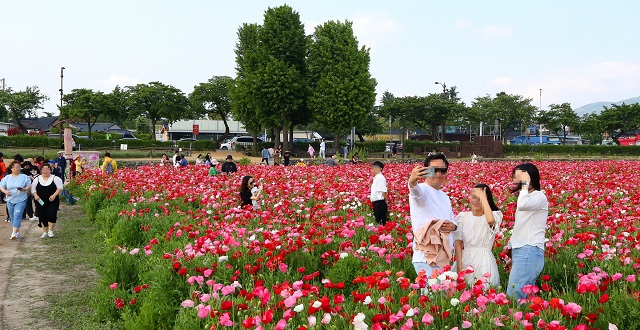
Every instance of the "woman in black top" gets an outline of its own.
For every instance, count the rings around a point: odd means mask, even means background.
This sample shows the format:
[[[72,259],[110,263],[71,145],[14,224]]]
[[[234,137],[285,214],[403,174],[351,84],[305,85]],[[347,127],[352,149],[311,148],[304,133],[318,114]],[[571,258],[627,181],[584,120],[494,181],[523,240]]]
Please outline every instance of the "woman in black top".
[[[39,226],[43,228],[43,233],[41,238],[54,237],[53,227],[57,220],[57,214],[60,202],[59,195],[62,191],[63,187],[63,183],[60,177],[52,175],[51,165],[46,163],[41,166],[41,175],[33,180],[31,191],[36,202],[36,207],[39,213]]]
[[[23,217],[26,216],[29,220],[34,221],[38,221],[38,210],[36,209],[34,210],[33,204],[34,200],[33,195],[30,194],[27,199],[27,203]],[[22,164],[22,173],[28,176],[32,181],[39,175],[39,171],[37,167],[33,166],[30,161],[24,161]]]
[[[240,191],[241,207],[245,208],[244,207],[248,205],[255,206],[257,205],[257,202],[260,198],[262,191],[262,185],[260,185],[260,188],[255,188],[255,179],[251,176],[244,176],[242,180]]]

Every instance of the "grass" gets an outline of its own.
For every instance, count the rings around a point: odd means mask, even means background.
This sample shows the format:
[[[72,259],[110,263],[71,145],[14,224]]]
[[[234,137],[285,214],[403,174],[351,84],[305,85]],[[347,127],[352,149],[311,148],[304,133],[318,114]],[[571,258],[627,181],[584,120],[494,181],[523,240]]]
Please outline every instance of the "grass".
[[[89,301],[97,286],[98,276],[95,270],[96,262],[100,258],[102,244],[96,234],[96,225],[85,216],[82,206],[73,206],[63,205],[59,217],[65,222],[60,228],[58,237],[46,240],[47,250],[58,253],[48,253],[44,256],[37,256],[29,260],[30,266],[36,269],[44,268],[53,273],[65,275],[63,280],[56,284],[57,288],[54,293],[47,294],[44,298],[49,304],[44,315],[56,329],[117,329],[113,325],[92,321],[93,312]],[[36,317],[43,317],[41,313]],[[33,311],[37,313],[41,311]]]

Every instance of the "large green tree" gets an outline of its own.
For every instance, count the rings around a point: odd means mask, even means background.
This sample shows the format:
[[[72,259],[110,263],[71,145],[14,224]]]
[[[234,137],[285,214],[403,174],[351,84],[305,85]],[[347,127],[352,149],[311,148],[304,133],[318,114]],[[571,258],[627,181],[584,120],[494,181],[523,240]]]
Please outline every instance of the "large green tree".
[[[503,92],[499,92],[494,98],[490,95],[476,97],[472,104],[472,113],[483,122],[487,124],[499,123],[500,127],[500,133],[504,141],[510,129],[520,131],[531,123],[535,117],[537,108],[531,104],[532,98],[525,98],[520,95],[513,95]]]
[[[190,118],[193,115],[188,112],[189,101],[182,91],[175,87],[170,85],[166,85],[159,82],[149,82],[151,83],[127,87],[128,95],[127,99],[131,115],[135,117],[142,116],[150,120],[150,132],[153,137],[155,133],[155,127],[157,122],[164,119],[170,123],[182,119]]]
[[[118,111],[114,106],[111,96],[102,92],[95,92],[90,89],[73,89],[70,93],[66,94],[63,98],[65,105],[60,109],[61,119],[79,119],[86,123],[88,127],[87,135],[91,139],[92,129],[96,122],[109,116],[113,116]]]
[[[600,120],[603,131],[609,135],[616,144],[620,145],[619,138],[621,137],[634,132],[640,127],[640,103],[630,104],[628,105],[624,103],[620,105],[613,104],[609,107],[605,106],[603,111],[598,115],[598,119]]]
[[[597,114],[594,113],[584,114],[577,126],[577,130],[580,134],[582,138],[589,140],[589,144],[599,144],[602,142],[604,129],[603,129],[601,120],[599,119]]]
[[[21,122],[21,118],[28,117],[26,116],[33,117],[38,109],[43,109],[43,105],[45,101],[49,100],[48,96],[42,94],[37,86],[27,86],[24,91],[15,91],[10,88],[0,90],[0,107],[7,111],[10,116],[15,122],[22,133],[27,133],[27,130]]]
[[[234,118],[242,123],[247,131],[251,133],[254,137],[254,144],[253,151],[257,154],[257,135],[261,128],[261,120],[259,116],[257,101],[257,91],[259,88],[257,81],[257,72],[260,61],[258,34],[260,27],[258,24],[248,24],[244,23],[238,30],[237,34],[238,38],[235,49],[236,59],[236,75],[235,84],[230,87],[230,95],[232,102],[232,113]]]
[[[258,49],[259,59],[256,72],[256,83],[261,87],[256,90],[257,109],[263,125],[274,130],[276,144],[280,143],[280,133],[285,129],[285,137],[287,128],[292,128],[296,121],[301,121],[301,113],[307,112],[306,102],[308,95],[307,72],[307,64],[308,40],[299,13],[287,5],[271,8],[265,12],[263,25],[258,31]],[[307,113],[307,118],[311,115]]]
[[[566,138],[570,128],[574,130],[579,123],[580,119],[569,103],[566,102],[561,104],[550,104],[548,111],[542,111],[539,116],[539,121],[547,127],[552,132],[556,132],[563,131],[562,145],[566,143]]]
[[[375,102],[375,88],[377,83],[371,76],[369,71],[370,59],[369,49],[364,46],[360,47],[354,34],[351,22],[329,21],[317,27],[313,35],[308,57],[311,92],[308,103],[317,121],[334,132],[334,139],[337,143],[340,135],[345,134],[353,127],[359,125],[371,111]]]
[[[225,126],[225,133],[216,141],[220,143],[226,139],[230,132],[229,126],[227,120],[231,114],[232,104],[229,94],[229,90],[234,83],[233,78],[226,76],[214,76],[206,82],[196,85],[193,91],[189,96],[190,104],[192,108],[192,112],[199,117],[205,116],[209,119],[222,119]]]

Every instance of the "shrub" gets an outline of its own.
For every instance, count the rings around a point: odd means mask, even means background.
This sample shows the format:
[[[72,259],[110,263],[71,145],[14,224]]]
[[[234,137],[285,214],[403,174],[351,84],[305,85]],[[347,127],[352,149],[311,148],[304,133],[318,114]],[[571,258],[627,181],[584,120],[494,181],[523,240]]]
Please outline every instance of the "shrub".
[[[596,156],[600,155],[605,156],[640,156],[640,146],[609,146],[587,145],[504,145],[504,153],[508,155],[527,155],[539,153],[551,155],[575,155]]]
[[[250,165],[252,163],[250,159],[246,157],[242,157],[239,161],[238,164],[241,165]]]
[[[355,145],[356,147],[369,152],[384,152],[386,149],[386,142],[384,141],[366,141],[364,142],[357,142]]]

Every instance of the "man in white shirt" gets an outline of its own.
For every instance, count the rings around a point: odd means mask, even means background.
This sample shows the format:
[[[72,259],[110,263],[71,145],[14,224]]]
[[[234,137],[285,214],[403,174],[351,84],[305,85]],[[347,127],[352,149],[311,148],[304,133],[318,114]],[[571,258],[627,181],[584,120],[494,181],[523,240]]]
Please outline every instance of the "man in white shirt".
[[[384,166],[383,162],[377,161],[372,164],[372,173],[374,176],[370,194],[370,199],[372,203],[373,211],[377,223],[378,223],[384,226],[387,220],[388,206],[386,202],[387,196],[387,183],[385,178],[382,173]]]
[[[326,147],[325,140],[323,139],[320,144],[320,148],[319,155],[322,159],[324,159],[326,155]]]
[[[412,229],[415,239],[417,231],[423,226],[430,223],[434,220],[446,220],[440,229],[444,234],[448,233],[452,251],[454,242],[451,232],[457,230],[457,225],[455,222],[450,200],[447,194],[441,191],[442,187],[446,183],[449,163],[444,155],[440,154],[434,154],[427,157],[423,166],[418,166],[413,169],[408,181],[410,210]],[[428,278],[430,279],[432,272],[440,268],[434,264],[428,264],[424,253],[416,250],[416,244],[414,240],[413,247],[413,256],[412,261],[417,274],[424,269]],[[419,183],[420,179],[424,179],[424,183]]]
[[[172,166],[176,166],[178,155],[179,157],[179,152],[180,151],[176,150],[173,156],[172,160],[173,160],[172,164],[174,165]]]

